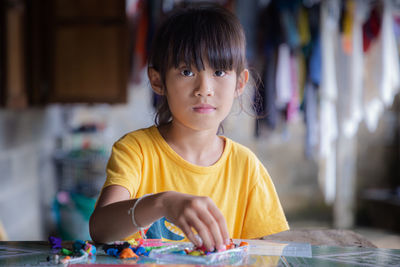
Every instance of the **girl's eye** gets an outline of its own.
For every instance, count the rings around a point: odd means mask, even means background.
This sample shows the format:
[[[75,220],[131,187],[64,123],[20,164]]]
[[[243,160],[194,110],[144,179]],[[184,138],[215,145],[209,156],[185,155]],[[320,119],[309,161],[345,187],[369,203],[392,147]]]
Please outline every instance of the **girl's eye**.
[[[215,72],[215,76],[220,77],[226,76],[224,75],[226,74],[225,71],[219,70],[218,70],[216,71]]]
[[[194,73],[191,71],[187,69],[183,70],[182,69],[181,73],[184,77],[185,76],[189,77],[194,76]]]

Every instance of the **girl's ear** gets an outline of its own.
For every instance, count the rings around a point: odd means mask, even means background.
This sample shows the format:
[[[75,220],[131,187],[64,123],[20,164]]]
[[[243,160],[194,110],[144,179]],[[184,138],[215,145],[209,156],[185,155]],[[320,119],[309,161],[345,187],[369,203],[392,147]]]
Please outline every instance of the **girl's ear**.
[[[237,97],[241,95],[244,91],[246,85],[249,79],[249,73],[248,69],[245,69],[239,74],[237,82],[236,93],[235,97]]]
[[[155,93],[159,95],[164,95],[163,83],[162,82],[160,73],[153,68],[148,68],[148,77],[152,88]]]

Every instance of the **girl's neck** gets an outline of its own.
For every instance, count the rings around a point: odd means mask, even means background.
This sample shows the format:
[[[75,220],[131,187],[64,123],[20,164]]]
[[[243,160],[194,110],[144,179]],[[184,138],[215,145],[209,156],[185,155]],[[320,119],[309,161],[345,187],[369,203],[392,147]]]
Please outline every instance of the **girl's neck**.
[[[211,166],[220,158],[224,150],[225,143],[223,139],[216,135],[216,130],[210,130],[198,131],[182,126],[171,123],[158,127],[161,135],[173,150],[185,160],[193,164],[201,166]]]

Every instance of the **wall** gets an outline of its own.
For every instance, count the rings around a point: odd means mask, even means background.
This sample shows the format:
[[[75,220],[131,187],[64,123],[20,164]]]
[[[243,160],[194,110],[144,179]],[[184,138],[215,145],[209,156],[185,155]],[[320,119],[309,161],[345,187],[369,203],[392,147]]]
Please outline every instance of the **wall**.
[[[54,191],[52,169],[51,155],[53,148],[54,142],[51,131],[53,127],[49,124],[50,120],[50,110],[28,110],[16,112],[1,110],[0,116],[0,219],[10,240],[35,240],[42,239],[46,228],[48,229],[49,215],[50,200]]]
[[[400,95],[399,93],[391,109],[387,110],[379,122],[377,130],[373,133],[369,132],[363,124],[358,133],[359,139],[364,141],[358,147],[358,155],[357,162],[358,166],[357,175],[357,216],[358,224],[373,227],[400,232],[400,127]]]

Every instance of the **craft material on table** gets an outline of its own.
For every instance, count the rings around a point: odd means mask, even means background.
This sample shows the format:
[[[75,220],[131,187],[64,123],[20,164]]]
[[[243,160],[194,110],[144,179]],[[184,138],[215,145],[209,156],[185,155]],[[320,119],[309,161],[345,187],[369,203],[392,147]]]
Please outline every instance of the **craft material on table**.
[[[110,244],[104,244],[103,247],[104,252],[108,255],[111,256],[122,259],[137,258],[140,256],[148,256],[149,253],[152,247],[148,246],[149,247],[145,247],[141,245],[136,242],[135,243],[129,242],[114,242]]]
[[[94,260],[97,251],[95,246],[89,243],[89,241],[76,240],[70,248],[62,247],[62,242],[61,238],[50,236],[48,240],[50,244],[51,250],[51,254],[47,257],[47,261],[51,264],[62,264],[67,265],[75,263],[82,263],[87,262],[92,259]]]
[[[152,250],[149,257],[157,260],[158,263],[200,264],[204,265],[225,264],[238,264],[242,262],[248,254],[249,248],[249,244],[245,241],[236,243],[231,239],[231,243],[222,250],[210,252],[206,251],[205,247],[196,247],[191,243],[182,243],[168,246],[163,248]]]
[[[250,243],[251,248],[249,253],[253,255],[277,256],[295,257],[299,257],[312,258],[312,248],[310,244],[306,243],[284,242],[276,242],[260,240],[249,240],[249,245]]]

